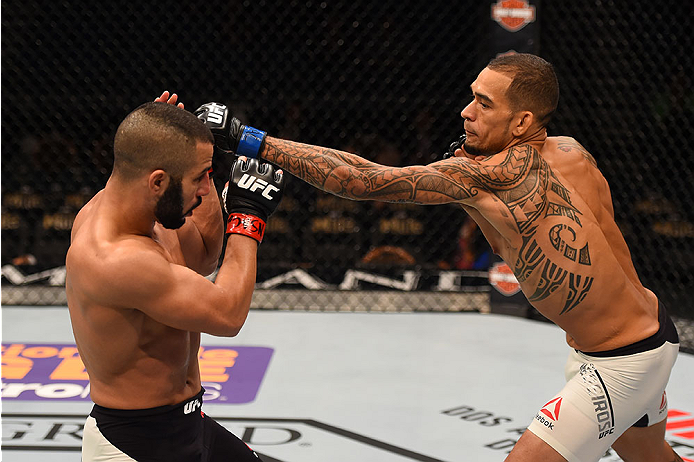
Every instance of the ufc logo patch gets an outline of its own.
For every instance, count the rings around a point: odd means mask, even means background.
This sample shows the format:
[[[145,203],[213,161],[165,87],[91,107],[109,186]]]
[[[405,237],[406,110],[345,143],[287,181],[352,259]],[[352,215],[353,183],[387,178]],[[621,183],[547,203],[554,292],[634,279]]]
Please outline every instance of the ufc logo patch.
[[[185,415],[189,414],[193,412],[197,409],[201,407],[201,403],[198,399],[194,399],[196,400],[185,403],[183,411]]]
[[[261,179],[248,174],[244,173],[237,185],[242,189],[246,189],[252,192],[255,192],[262,189],[261,195],[265,198],[269,200],[274,200],[274,197],[271,196],[271,193],[279,191],[279,188],[269,184],[265,181]]]
[[[212,103],[208,105],[209,110],[207,116],[207,123],[214,123],[223,126],[224,118],[225,114],[226,106],[217,104],[216,103]]]

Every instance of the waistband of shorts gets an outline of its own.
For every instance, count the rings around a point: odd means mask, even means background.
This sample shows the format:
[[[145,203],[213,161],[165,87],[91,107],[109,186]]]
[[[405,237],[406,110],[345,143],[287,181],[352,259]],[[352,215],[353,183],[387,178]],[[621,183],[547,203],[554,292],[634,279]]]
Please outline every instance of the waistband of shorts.
[[[675,325],[667,313],[665,306],[659,300],[658,309],[659,330],[654,334],[647,338],[628,345],[611,350],[595,352],[586,352],[577,350],[586,355],[596,357],[610,357],[630,355],[653,350],[661,346],[666,342],[674,344],[679,343],[679,339]]]
[[[202,406],[202,398],[205,390],[202,386],[199,393],[177,404],[160,406],[151,408],[141,409],[117,409],[109,408],[94,404],[93,408],[90,414],[94,417],[101,415],[122,418],[139,418],[153,416],[159,416],[168,414],[177,415],[192,414],[193,407],[198,408]],[[186,412],[180,412],[183,410],[189,410]]]

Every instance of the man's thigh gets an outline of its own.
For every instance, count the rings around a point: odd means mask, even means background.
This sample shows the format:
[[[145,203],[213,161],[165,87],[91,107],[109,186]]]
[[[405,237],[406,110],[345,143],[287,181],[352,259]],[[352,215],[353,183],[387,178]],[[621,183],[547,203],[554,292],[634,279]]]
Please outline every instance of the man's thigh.
[[[664,438],[666,427],[666,419],[656,424],[648,427],[633,427],[629,429],[616,440],[612,447],[622,459],[635,462],[651,462],[681,460],[675,457],[672,450],[669,445],[665,442]]]
[[[256,453],[240,439],[233,434],[209,416],[205,415],[204,420],[204,436],[206,456],[202,459],[207,462],[229,461],[248,462],[259,462],[260,459]]]
[[[509,455],[504,462],[535,462],[539,461],[550,462],[564,462],[567,460],[548,444],[530,431],[526,430],[518,441]]]

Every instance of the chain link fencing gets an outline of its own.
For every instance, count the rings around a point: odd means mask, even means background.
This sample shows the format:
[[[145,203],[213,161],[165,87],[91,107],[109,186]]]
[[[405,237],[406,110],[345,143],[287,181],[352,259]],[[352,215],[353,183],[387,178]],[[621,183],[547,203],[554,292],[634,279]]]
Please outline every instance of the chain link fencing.
[[[165,89],[177,92],[190,110],[210,100],[225,102],[243,122],[280,137],[347,150],[387,165],[425,164],[438,159],[463,128],[459,113],[469,100],[469,85],[491,57],[489,51],[490,7],[523,2],[380,1],[254,1],[162,2],[132,5],[109,2],[91,5],[68,0],[53,2],[2,2],[2,235],[3,303],[64,303],[62,271],[72,220],[81,206],[107,182],[112,163],[112,138],[119,121],[139,103],[153,99]],[[596,0],[572,2],[536,2],[539,39],[532,47],[555,66],[561,86],[561,101],[549,134],[574,136],[593,154],[611,186],[616,218],[631,248],[637,269],[644,283],[655,291],[677,317],[694,318],[694,303],[689,296],[694,280],[691,136],[694,108],[691,18],[687,2],[634,0],[628,3]],[[491,260],[489,247],[461,209],[453,206],[422,206],[349,201],[330,196],[292,178],[279,212],[273,215],[259,253],[259,298],[258,307],[382,311],[488,310],[486,272]],[[225,165],[217,165],[215,180],[220,187],[225,181]],[[417,297],[401,298],[396,291],[417,293]],[[370,291],[377,297],[364,298],[354,291]],[[453,273],[454,285],[441,283]],[[47,282],[55,288],[41,293]]]

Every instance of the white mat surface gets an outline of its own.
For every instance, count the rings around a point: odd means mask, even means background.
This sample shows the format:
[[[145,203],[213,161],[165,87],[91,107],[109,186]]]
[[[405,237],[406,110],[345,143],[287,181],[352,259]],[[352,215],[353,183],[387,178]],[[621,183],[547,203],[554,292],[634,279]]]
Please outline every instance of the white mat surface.
[[[419,313],[391,314],[276,312],[252,311],[240,335],[235,338],[202,337],[205,350],[238,351],[235,366],[207,369],[210,378],[204,410],[272,461],[292,462],[501,461],[538,410],[563,386],[563,367],[568,351],[562,330],[548,324],[511,317],[470,313]],[[54,381],[44,371],[45,381],[41,383],[38,359],[25,382],[40,383],[30,390],[3,380],[2,458],[6,461],[79,461],[80,427],[92,406],[89,400],[72,395],[80,392],[80,380]],[[2,343],[6,349],[13,345],[31,356],[51,355],[42,345],[51,345],[57,351],[74,346],[67,308],[2,307]],[[668,391],[670,409],[678,412],[667,435],[683,457],[694,458],[694,356],[681,353],[673,372]],[[246,373],[254,366],[242,360],[271,354],[268,365]],[[618,457],[609,454],[602,461],[618,461]]]

